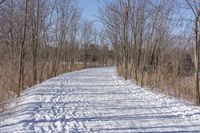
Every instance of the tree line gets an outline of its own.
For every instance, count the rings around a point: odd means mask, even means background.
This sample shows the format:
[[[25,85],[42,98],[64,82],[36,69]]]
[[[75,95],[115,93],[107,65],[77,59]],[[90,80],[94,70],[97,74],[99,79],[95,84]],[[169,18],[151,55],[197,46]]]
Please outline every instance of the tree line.
[[[118,0],[104,3],[99,12],[99,17],[104,26],[109,41],[112,46],[115,57],[116,66],[119,74],[124,76],[125,80],[132,79],[139,85],[149,85],[154,87],[152,88],[160,88],[160,91],[163,91],[175,96],[192,100],[198,105],[200,104],[199,89],[199,46],[200,40],[199,27],[200,23],[199,19],[200,11],[200,2],[196,0],[186,0],[182,1],[170,0]]]
[[[2,105],[6,100],[15,95],[19,96],[24,89],[35,84],[43,81],[44,80],[62,73],[76,70],[88,67],[106,66],[112,64],[113,53],[106,42],[103,41],[104,38],[101,33],[102,31],[97,29],[94,23],[84,19],[81,15],[81,8],[77,0],[5,0],[0,2],[0,101]]]
[[[199,83],[199,52],[200,36],[199,32],[200,22],[200,2],[196,0],[155,0],[122,0],[106,1],[100,6],[98,16],[99,20],[102,24],[102,28],[97,28],[94,22],[82,18],[80,5],[78,0],[2,0],[0,3],[0,102],[3,103],[10,97],[15,95],[19,96],[22,91],[26,88],[44,80],[62,73],[84,68],[89,67],[107,66],[115,64],[119,75],[124,76],[125,79],[133,79],[139,86],[147,85],[175,96],[192,100],[198,105],[200,104]]]

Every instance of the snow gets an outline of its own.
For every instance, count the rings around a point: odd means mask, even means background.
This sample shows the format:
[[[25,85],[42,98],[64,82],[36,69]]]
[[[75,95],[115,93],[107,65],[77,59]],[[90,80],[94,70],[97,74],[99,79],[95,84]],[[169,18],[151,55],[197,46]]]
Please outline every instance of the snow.
[[[111,132],[115,133],[120,132],[124,133],[125,132],[200,132],[200,107],[194,106],[183,102],[174,98],[160,94],[138,86],[130,81],[125,81],[117,75],[114,67],[106,67],[104,68],[96,68],[81,70],[61,75],[57,77],[53,78],[26,90],[18,99],[14,99],[12,103],[7,106],[7,110],[0,116],[0,133],[17,133],[21,132],[30,133],[35,132],[39,133],[46,132],[50,133],[53,132],[86,132],[84,133],[93,132]]]

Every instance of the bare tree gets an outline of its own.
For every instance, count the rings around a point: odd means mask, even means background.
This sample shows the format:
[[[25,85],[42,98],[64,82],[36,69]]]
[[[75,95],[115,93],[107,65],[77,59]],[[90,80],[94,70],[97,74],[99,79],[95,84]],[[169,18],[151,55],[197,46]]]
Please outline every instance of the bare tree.
[[[24,86],[24,61],[25,53],[24,49],[25,51],[24,47],[26,39],[26,36],[27,22],[28,6],[28,2],[29,1],[25,0],[25,8],[24,23],[23,32],[22,41],[20,46],[20,50],[19,65],[19,70],[18,85],[18,90],[17,95],[19,96],[22,91],[22,90]]]
[[[93,28],[92,22],[84,21],[82,24],[81,34],[82,44],[83,54],[84,60],[84,64],[85,68],[87,67],[88,63],[89,56],[88,53],[88,49],[90,44],[92,44],[92,40]]]
[[[195,74],[196,94],[196,104],[199,105],[200,105],[200,100],[199,85],[199,45],[200,41],[199,39],[200,37],[198,24],[200,21],[199,19],[200,15],[200,5],[199,5],[200,3],[197,3],[196,0],[195,0],[192,2],[188,0],[186,0],[186,1],[193,13],[195,17],[194,20],[194,25],[195,41],[195,51],[194,49],[195,57],[195,67],[196,67],[195,71],[196,69]]]

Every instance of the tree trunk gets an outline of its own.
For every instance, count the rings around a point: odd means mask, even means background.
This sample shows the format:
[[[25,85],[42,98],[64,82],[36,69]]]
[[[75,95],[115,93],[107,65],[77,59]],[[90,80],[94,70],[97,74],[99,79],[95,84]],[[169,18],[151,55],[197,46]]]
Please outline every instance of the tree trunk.
[[[24,84],[24,61],[25,53],[24,48],[26,36],[27,20],[27,15],[28,5],[28,1],[26,0],[25,5],[25,16],[24,23],[23,36],[22,41],[20,46],[20,50],[19,65],[19,72],[18,83],[18,87],[17,96],[19,97],[21,92],[22,92]]]
[[[125,11],[125,16],[124,31],[124,53],[125,57],[124,55],[125,60],[124,58],[125,62],[124,61],[125,64],[125,80],[129,79],[128,78],[128,29],[129,21],[128,23],[129,19],[128,21],[129,17],[129,12],[130,0],[128,0],[128,4]]]
[[[198,75],[199,67],[199,45],[198,30],[198,22],[199,18],[197,16],[195,19],[195,42],[196,40],[195,44],[196,42],[195,55],[195,62],[196,66],[195,77],[196,91],[197,95],[196,93],[196,104],[199,105],[200,105],[199,89],[199,73]]]

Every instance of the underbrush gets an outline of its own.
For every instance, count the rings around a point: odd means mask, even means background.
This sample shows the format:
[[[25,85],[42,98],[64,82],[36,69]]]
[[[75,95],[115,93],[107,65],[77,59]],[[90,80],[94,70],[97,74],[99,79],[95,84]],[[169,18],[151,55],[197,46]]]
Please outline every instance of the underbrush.
[[[10,63],[1,64],[0,67],[0,111],[3,111],[4,106],[11,98],[16,96],[17,89],[18,85],[18,71],[17,66],[10,62]],[[37,83],[39,83],[52,77],[54,77],[51,73],[52,67],[52,63],[49,63],[44,65],[41,63],[39,63],[37,69]],[[72,69],[70,66],[71,65],[60,64],[62,63],[58,64],[57,72],[55,76],[61,74],[72,71],[79,70],[84,68],[84,65],[82,64],[75,64]],[[32,85],[32,66],[31,62],[25,64],[25,70],[24,85],[24,89],[25,89],[34,85],[33,83]]]
[[[16,97],[17,90],[18,86],[18,69],[17,62],[7,62],[0,64],[0,112],[2,112],[4,108],[4,106],[11,98]],[[85,63],[79,62],[74,63],[73,67],[69,64],[71,63],[66,63],[60,62],[62,63],[57,64],[57,70],[56,75],[52,74],[52,69],[53,65],[52,62],[45,63],[41,62],[37,64],[37,83],[39,83],[43,81],[58,75],[65,73],[82,69],[87,68],[95,67],[99,67],[106,66],[100,63],[89,63],[86,65],[83,64]],[[24,90],[34,85],[32,82],[32,63],[30,62],[26,62],[24,69],[25,70],[24,81]]]
[[[142,85],[148,86],[148,88],[155,89],[155,88],[160,92],[164,93],[167,95],[173,96],[178,98],[185,99],[190,101],[195,102],[196,94],[194,79],[194,77],[192,76],[177,76],[176,73],[171,73],[163,74],[163,73],[159,71],[155,72],[143,72],[143,80],[142,77],[142,72],[140,71],[138,71],[138,78],[137,76],[138,81],[135,80],[134,72],[130,72],[129,70],[129,79],[130,79],[136,82],[136,84],[143,86]],[[120,76],[124,77],[125,73],[124,68],[123,66],[120,66],[116,68],[119,75]]]

